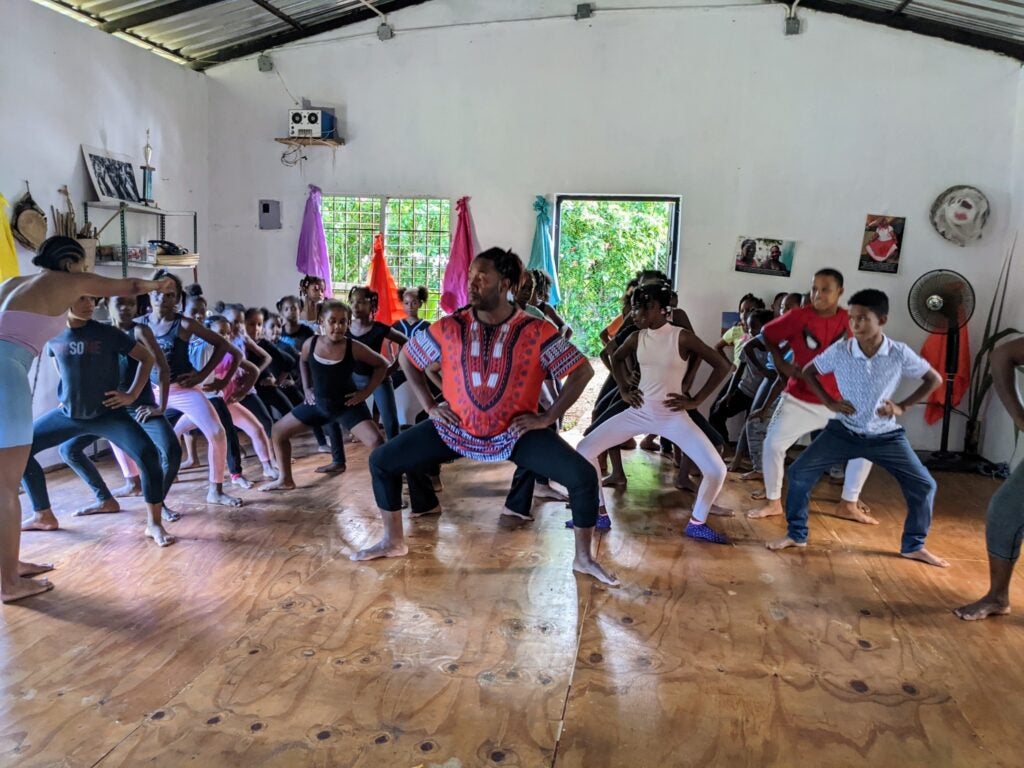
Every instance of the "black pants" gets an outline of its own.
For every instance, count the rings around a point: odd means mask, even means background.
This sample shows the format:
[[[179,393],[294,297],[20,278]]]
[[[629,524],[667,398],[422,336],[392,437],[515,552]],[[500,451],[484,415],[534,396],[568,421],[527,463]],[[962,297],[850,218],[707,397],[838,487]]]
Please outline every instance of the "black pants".
[[[374,450],[369,460],[375,500],[381,510],[396,511],[401,510],[401,483],[403,474],[407,475],[412,512],[426,512],[438,506],[438,500],[427,473],[428,467],[457,458],[459,454],[448,447],[439,437],[432,421],[425,421],[399,434]],[[554,432],[545,429],[529,431],[517,441],[509,460],[516,465],[537,475],[545,475],[567,488],[575,528],[592,528],[596,523],[598,504],[598,479],[592,465]]]
[[[343,466],[346,465],[346,458],[342,431],[340,425],[334,421],[323,427],[317,426],[313,428],[314,435],[319,446],[330,445],[333,463]],[[297,386],[280,387],[280,390],[291,403],[292,408],[305,402],[302,392]]]
[[[258,386],[256,390],[257,395],[272,417],[276,416],[275,421],[280,419],[291,412],[294,405],[292,402],[278,386]]]
[[[166,417],[158,416],[148,419],[140,425],[143,430],[153,442],[158,452],[163,476],[163,489],[165,498],[177,476],[182,457],[182,453],[179,441]],[[95,465],[84,450],[98,438],[95,434],[87,434],[75,438],[62,444],[59,449],[62,459],[93,491],[97,500],[101,502],[112,498],[109,489]],[[134,417],[135,409],[130,407],[127,412]]]
[[[33,505],[35,512],[51,508],[43,470],[34,457],[40,451],[57,446],[81,435],[97,435],[121,447],[139,466],[143,494],[147,503],[158,504],[164,501],[164,480],[157,449],[143,429],[125,409],[116,410],[92,419],[74,419],[66,415],[59,409],[55,409],[40,416],[33,424],[34,434],[30,457],[23,476],[23,486]]]
[[[274,420],[266,406],[256,393],[249,393],[238,402],[244,407],[250,411],[258,420],[269,438],[272,432]]]
[[[710,424],[723,438],[728,439],[729,435],[727,424],[728,419],[736,415],[748,412],[753,402],[753,398],[736,389],[731,395],[723,397],[716,401],[710,411]]]

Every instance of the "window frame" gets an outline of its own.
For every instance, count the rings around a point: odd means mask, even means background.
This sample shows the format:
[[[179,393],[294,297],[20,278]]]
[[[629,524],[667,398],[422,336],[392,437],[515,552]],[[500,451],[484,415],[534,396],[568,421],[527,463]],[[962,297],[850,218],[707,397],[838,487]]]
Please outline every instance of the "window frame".
[[[673,203],[669,232],[668,264],[666,270],[673,288],[676,288],[678,267],[682,201],[682,195],[596,194],[566,193],[557,193],[555,196],[553,238],[553,252],[556,272],[559,268],[560,256],[559,250],[561,211],[562,204],[567,201],[619,201]]]

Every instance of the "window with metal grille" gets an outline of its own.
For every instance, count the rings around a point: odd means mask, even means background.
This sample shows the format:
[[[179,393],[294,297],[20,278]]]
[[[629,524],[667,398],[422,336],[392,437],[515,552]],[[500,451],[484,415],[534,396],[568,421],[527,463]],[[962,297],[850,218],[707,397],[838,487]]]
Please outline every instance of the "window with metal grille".
[[[451,237],[450,200],[435,198],[413,198],[322,196],[322,213],[335,290],[343,298],[353,285],[365,284],[372,255],[373,238],[378,232],[384,234],[385,255],[397,286],[427,286],[430,296],[420,315],[425,319],[434,320],[442,314],[439,305],[441,284],[448,257]]]

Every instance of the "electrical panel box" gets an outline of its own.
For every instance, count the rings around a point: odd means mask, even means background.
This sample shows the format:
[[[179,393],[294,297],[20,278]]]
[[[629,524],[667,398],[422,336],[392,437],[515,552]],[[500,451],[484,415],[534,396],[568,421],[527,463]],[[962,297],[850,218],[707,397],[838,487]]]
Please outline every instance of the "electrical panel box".
[[[282,229],[280,201],[276,200],[259,200],[259,228],[263,230]]]

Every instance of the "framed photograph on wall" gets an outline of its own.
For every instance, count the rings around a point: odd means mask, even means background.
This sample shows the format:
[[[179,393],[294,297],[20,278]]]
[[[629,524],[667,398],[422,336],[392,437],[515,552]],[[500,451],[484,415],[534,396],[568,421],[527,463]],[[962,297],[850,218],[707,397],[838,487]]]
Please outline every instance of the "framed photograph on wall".
[[[859,271],[879,272],[893,274],[898,272],[906,218],[901,217],[867,214],[859,263]]]
[[[749,273],[789,277],[792,269],[795,246],[795,241],[772,238],[740,236],[737,240],[735,259],[735,271]]]
[[[132,158],[129,156],[116,153],[103,149],[82,145],[83,155],[90,178],[98,199],[105,202],[118,202],[137,203],[141,202],[138,190]]]

